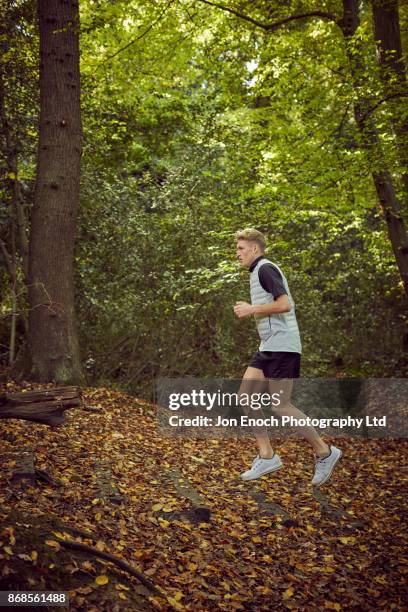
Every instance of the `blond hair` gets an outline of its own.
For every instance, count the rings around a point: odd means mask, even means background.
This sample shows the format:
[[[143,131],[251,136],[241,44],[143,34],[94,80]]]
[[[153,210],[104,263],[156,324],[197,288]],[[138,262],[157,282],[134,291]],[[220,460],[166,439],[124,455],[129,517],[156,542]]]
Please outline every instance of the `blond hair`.
[[[257,230],[253,228],[245,228],[245,229],[237,231],[235,235],[235,240],[245,240],[256,243],[260,248],[263,253],[266,247],[266,241],[265,237],[262,233]]]

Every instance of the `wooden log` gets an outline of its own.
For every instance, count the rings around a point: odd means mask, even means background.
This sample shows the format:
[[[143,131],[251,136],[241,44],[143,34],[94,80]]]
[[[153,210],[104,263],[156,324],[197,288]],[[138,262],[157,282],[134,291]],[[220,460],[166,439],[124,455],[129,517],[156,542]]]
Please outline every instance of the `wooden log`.
[[[11,485],[19,484],[21,488],[25,488],[28,486],[34,486],[36,478],[34,462],[34,454],[32,448],[27,448],[19,451],[16,457],[16,463],[11,480]]]
[[[77,407],[82,406],[81,390],[77,387],[62,387],[37,391],[30,391],[19,393],[7,393],[0,396],[0,419],[9,418],[21,419],[40,423],[52,426],[60,426],[65,420],[65,410]]]
[[[17,404],[19,405],[29,403],[52,401],[62,399],[68,400],[77,398],[80,394],[80,389],[75,386],[68,386],[35,391],[31,390],[22,392],[12,393],[6,393],[0,396],[0,406],[4,403],[9,404]]]
[[[178,468],[171,468],[165,471],[166,479],[172,482],[178,494],[182,497],[189,500],[191,504],[191,509],[183,513],[188,520],[194,524],[198,524],[202,522],[210,522],[211,510],[207,506],[197,490],[192,487],[186,478]],[[166,513],[165,517],[172,518]]]
[[[120,504],[124,501],[123,497],[117,487],[112,478],[112,473],[108,466],[102,462],[96,461],[95,464],[95,470],[97,475],[99,490],[99,495],[108,501],[116,504]]]

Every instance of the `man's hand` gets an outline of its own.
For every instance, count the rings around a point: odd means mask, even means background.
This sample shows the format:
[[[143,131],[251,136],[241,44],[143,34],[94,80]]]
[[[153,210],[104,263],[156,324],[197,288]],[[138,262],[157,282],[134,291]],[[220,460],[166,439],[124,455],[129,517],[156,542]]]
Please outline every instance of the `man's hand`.
[[[240,301],[236,302],[236,303],[234,307],[234,311],[235,315],[239,318],[250,316],[254,314],[254,307],[250,304],[246,302]]]

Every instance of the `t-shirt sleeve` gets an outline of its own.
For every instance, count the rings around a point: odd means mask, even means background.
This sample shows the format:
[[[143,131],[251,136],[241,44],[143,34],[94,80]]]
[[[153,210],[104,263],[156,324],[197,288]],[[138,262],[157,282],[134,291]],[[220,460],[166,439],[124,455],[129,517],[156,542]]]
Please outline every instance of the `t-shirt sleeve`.
[[[274,299],[277,299],[280,295],[287,294],[287,292],[284,285],[282,276],[278,269],[269,263],[266,263],[260,267],[258,274],[260,283],[263,289],[269,293],[273,294]]]

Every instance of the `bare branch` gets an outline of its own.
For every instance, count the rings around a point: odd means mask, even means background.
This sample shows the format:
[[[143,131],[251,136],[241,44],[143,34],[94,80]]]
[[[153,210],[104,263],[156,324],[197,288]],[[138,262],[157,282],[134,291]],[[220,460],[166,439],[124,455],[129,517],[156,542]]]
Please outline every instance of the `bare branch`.
[[[121,569],[135,577],[147,588],[164,598],[166,598],[166,596],[161,589],[152,582],[142,573],[122,559],[118,557],[85,544],[76,541],[66,540],[58,537],[58,541],[63,547],[91,554],[113,563]]]
[[[301,20],[315,17],[324,20],[332,21],[332,22],[337,23],[336,17],[331,13],[323,11],[312,11],[290,16],[271,23],[265,23],[257,20],[237,10],[209,0],[196,0],[199,2],[218,8],[267,31],[273,31],[286,24],[296,20]]]

